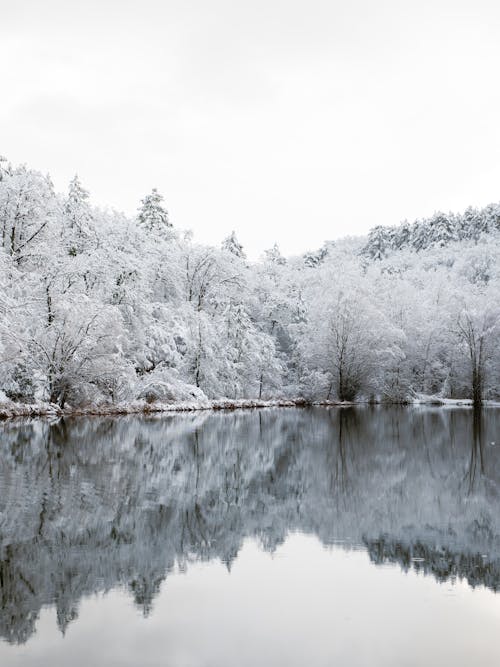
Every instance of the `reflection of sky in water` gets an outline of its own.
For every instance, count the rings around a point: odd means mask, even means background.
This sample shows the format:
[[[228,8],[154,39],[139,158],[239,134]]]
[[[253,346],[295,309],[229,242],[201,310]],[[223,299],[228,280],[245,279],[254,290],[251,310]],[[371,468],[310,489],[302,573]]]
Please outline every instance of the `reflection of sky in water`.
[[[65,639],[57,632],[53,609],[42,611],[37,635],[22,650],[0,646],[2,664],[29,666],[150,665],[241,667],[260,665],[284,666],[369,665],[441,665],[495,667],[499,664],[498,625],[500,621],[500,604],[494,594],[484,588],[474,591],[465,584],[445,585],[412,572],[404,575],[394,566],[372,567],[365,552],[323,548],[315,538],[294,534],[272,555],[264,552],[252,541],[246,542],[230,572],[219,562],[191,565],[187,574],[172,574],[163,585],[150,618],[144,619],[133,606],[128,595],[117,591],[83,600],[78,621],[68,628]]]
[[[486,411],[479,425],[468,410],[359,409],[347,411],[316,409],[177,416],[161,418],[85,419],[50,425],[42,422],[4,424],[0,448],[0,635],[11,643],[0,642],[0,664],[12,665],[374,665],[499,665],[500,651],[495,640],[500,616],[500,569],[499,454],[488,442],[498,440],[500,412]]]

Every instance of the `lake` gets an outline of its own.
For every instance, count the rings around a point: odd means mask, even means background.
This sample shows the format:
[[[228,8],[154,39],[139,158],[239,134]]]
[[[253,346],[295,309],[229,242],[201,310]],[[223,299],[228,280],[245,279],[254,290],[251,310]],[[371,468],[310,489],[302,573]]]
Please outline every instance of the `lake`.
[[[0,665],[10,666],[151,666],[192,667],[309,666],[498,666],[500,662],[500,411],[486,408],[479,417],[467,408],[367,408],[292,408],[100,418],[0,422]]]

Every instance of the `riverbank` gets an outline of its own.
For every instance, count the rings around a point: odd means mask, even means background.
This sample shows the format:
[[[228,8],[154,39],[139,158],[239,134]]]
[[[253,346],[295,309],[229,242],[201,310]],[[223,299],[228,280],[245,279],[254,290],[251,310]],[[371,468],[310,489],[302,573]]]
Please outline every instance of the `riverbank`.
[[[141,400],[121,404],[93,405],[75,407],[70,405],[63,408],[55,404],[42,402],[28,404],[18,403],[11,401],[0,403],[0,420],[22,417],[54,417],[87,415],[102,416],[115,416],[131,414],[150,414],[174,412],[186,412],[212,410],[238,410],[262,408],[284,408],[317,406],[330,407],[348,407],[358,405],[393,405],[416,406],[463,407],[472,408],[473,404],[471,399],[447,399],[436,396],[419,395],[413,399],[399,403],[389,403],[385,401],[370,401],[362,400],[354,402],[328,401],[309,401],[304,398],[263,400],[255,399],[225,399],[169,403],[157,402],[151,403]],[[500,407],[500,401],[484,401],[483,407]]]
[[[278,407],[305,407],[314,404],[303,399],[291,399],[257,400],[243,399],[239,400],[227,399],[170,403],[138,401],[123,404],[93,405],[77,407],[69,406],[62,408],[55,404],[45,403],[22,404],[14,402],[0,403],[0,419],[6,419],[18,417],[90,415],[107,416],[131,414],[145,414],[175,412],[186,412],[208,410],[229,410]],[[321,404],[332,406],[353,405],[344,403],[331,401]]]

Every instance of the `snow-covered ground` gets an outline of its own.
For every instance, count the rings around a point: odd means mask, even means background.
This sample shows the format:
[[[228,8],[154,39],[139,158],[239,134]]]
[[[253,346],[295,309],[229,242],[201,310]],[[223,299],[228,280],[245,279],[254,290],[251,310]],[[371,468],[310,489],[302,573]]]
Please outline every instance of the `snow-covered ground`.
[[[470,399],[458,399],[444,398],[438,395],[428,395],[420,394],[410,401],[411,404],[416,405],[437,405],[446,407],[454,407],[458,406],[467,407],[473,407],[473,401]],[[500,401],[486,400],[482,402],[482,407],[500,407]]]
[[[0,419],[6,419],[20,417],[34,417],[72,415],[89,415],[116,416],[130,414],[144,414],[214,410],[231,410],[261,408],[321,406],[326,407],[346,407],[367,405],[368,401],[308,401],[302,398],[296,399],[276,399],[270,400],[232,399],[180,401],[171,403],[157,402],[151,403],[141,400],[128,403],[116,404],[93,405],[74,407],[68,405],[62,408],[54,404],[44,403],[23,404],[11,401],[0,402]],[[460,407],[473,407],[472,401],[468,399],[447,399],[436,396],[421,395],[402,404],[408,406],[434,406],[447,408]],[[484,408],[500,408],[500,402],[487,400],[482,403]],[[391,405],[390,402],[374,403],[380,405]]]
[[[228,399],[212,400],[184,401],[173,403],[165,403],[159,402],[151,403],[141,400],[123,404],[105,405],[92,405],[80,407],[65,406],[63,409],[54,404],[44,403],[22,404],[10,401],[0,403],[0,418],[27,417],[58,415],[121,415],[142,413],[146,414],[168,412],[182,412],[208,410],[228,410],[258,408],[287,407],[298,407],[308,405],[308,403],[302,399],[249,400],[245,399],[239,400]],[[329,402],[328,405],[341,405],[341,403]]]

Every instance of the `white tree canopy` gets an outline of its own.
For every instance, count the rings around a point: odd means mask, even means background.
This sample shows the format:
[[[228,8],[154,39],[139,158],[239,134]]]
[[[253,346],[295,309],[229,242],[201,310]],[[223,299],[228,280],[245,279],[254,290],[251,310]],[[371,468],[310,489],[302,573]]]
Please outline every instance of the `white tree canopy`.
[[[1,160],[0,173],[0,396],[19,403],[46,401],[76,406],[136,401],[176,400],[301,398],[318,401],[371,399],[406,402],[421,394],[473,399],[500,398],[500,349],[497,342],[500,325],[500,205],[491,205],[482,210],[468,208],[462,215],[437,213],[432,218],[394,227],[376,227],[366,238],[333,241],[300,257],[284,259],[276,243],[257,264],[248,262],[234,231],[214,247],[197,244],[189,235],[180,236],[171,224],[160,194],[155,189],[142,200],[136,219],[94,208],[77,176],[71,181],[67,195],[56,195],[49,177],[23,166],[15,167]]]

